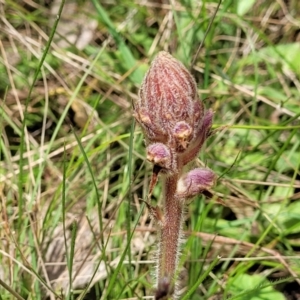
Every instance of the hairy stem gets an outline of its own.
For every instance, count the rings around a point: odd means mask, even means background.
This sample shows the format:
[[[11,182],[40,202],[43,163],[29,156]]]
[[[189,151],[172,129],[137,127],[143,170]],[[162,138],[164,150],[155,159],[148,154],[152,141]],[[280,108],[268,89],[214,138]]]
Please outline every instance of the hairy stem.
[[[168,290],[167,294],[171,296],[175,290],[176,295],[176,285],[173,283],[176,282],[176,277],[179,251],[181,230],[182,225],[183,203],[177,199],[176,199],[175,195],[178,178],[178,174],[176,174],[166,178],[165,183],[165,187],[164,191],[165,195],[164,212],[164,221],[161,227],[160,236],[160,245],[158,259],[159,259],[158,266],[158,287],[161,282],[168,280],[169,282]]]

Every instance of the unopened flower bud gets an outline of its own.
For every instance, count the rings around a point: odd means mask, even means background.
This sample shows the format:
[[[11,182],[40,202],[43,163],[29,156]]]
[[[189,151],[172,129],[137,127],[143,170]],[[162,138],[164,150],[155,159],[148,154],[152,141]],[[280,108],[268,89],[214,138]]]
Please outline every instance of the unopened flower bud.
[[[162,51],[156,57],[153,61],[149,70],[141,86],[140,93],[140,99],[142,106],[147,107],[151,112],[160,114],[158,116],[166,115],[168,112],[172,118],[180,121],[192,116],[190,116],[188,111],[191,107],[191,101],[197,100],[197,92],[195,80],[189,72],[183,65],[183,64],[171,56],[169,53]]]
[[[184,166],[185,165],[194,160],[197,156],[206,139],[210,136],[212,122],[213,114],[212,110],[207,110],[209,111],[206,111],[203,117],[195,129],[193,138],[190,142],[189,146],[185,152],[181,155],[181,162]]]
[[[133,115],[137,121],[138,121],[142,128],[146,138],[147,144],[149,140],[150,142],[159,141],[163,141],[167,140],[167,136],[166,132],[163,132],[160,126],[157,126],[158,124],[152,120],[154,117],[145,107],[141,107],[139,108],[135,107],[134,113]]]
[[[151,122],[150,116],[146,109],[145,108],[141,108],[138,112],[138,114],[134,114],[134,116],[141,124],[147,126],[151,126],[152,124],[152,120]]]
[[[176,196],[179,198],[191,198],[195,196],[205,190],[209,189],[214,185],[215,179],[215,175],[210,169],[202,168],[197,168],[193,170],[182,176],[178,182],[177,187]]]
[[[212,124],[213,115],[213,111],[211,109],[207,111],[206,111],[203,117],[203,120],[201,128],[199,131],[205,132],[205,136],[204,140],[209,136]]]
[[[167,170],[171,168],[171,161],[172,159],[170,149],[165,145],[161,143],[153,143],[155,144],[150,144],[147,148],[147,160],[155,165],[159,166],[164,169],[168,169]]]
[[[182,121],[176,123],[173,130],[173,136],[174,136],[177,143],[177,147],[178,151],[183,150],[185,150],[189,144],[189,143],[193,136],[192,135],[193,131],[190,125],[185,122],[186,121]]]
[[[146,139],[149,143],[158,142],[174,145],[174,151],[181,152],[187,148],[190,141],[194,135],[194,131],[204,115],[203,106],[198,97],[196,84],[193,77],[181,62],[172,57],[169,53],[162,51],[156,57],[153,61],[145,77],[140,89],[139,95],[139,99],[134,106],[135,111],[134,116],[143,128]]]

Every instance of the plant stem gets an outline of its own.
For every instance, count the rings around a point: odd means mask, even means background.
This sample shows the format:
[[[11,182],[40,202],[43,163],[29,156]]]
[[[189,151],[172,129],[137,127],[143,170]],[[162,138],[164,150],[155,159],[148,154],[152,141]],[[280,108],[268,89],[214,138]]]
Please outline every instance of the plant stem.
[[[164,213],[164,221],[161,227],[160,236],[160,243],[158,259],[159,259],[158,266],[159,266],[158,273],[158,284],[163,281],[167,279],[170,283],[169,290],[168,294],[173,294],[173,289],[177,290],[176,289],[176,283],[174,286],[174,282],[176,282],[176,277],[180,243],[182,222],[183,206],[183,202],[176,199],[175,195],[178,178],[178,174],[176,174],[166,178],[164,183],[165,185],[164,194],[165,192]]]

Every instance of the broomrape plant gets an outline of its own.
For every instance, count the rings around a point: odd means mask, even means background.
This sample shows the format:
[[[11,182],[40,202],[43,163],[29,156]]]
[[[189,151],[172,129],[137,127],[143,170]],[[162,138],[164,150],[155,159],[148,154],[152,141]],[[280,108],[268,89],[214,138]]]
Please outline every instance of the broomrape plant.
[[[156,288],[155,299],[178,299],[178,272],[177,268],[179,257],[184,206],[188,200],[213,186],[215,179],[215,174],[208,168],[196,168],[187,172],[185,167],[195,160],[204,142],[211,134],[211,129],[213,114],[212,110],[205,110],[203,104],[198,97],[196,82],[187,69],[167,52],[160,52],[153,61],[144,79],[139,92],[139,99],[134,105],[134,116],[141,127],[145,136],[147,160],[153,164],[153,170],[149,190],[149,199],[160,174],[163,186],[163,208],[154,207],[147,203],[151,215],[157,222],[159,233],[159,247],[157,257],[156,280]]]

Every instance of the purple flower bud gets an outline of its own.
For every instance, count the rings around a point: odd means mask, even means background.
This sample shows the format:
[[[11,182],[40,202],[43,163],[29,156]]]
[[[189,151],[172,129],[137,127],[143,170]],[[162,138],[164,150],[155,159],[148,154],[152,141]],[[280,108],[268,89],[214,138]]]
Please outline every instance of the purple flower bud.
[[[184,166],[185,165],[194,160],[197,156],[206,139],[208,138],[210,133],[212,122],[213,114],[212,110],[207,110],[209,111],[206,111],[201,121],[195,129],[194,136],[189,145],[186,151],[180,156],[181,162]]]
[[[176,196],[179,198],[191,198],[195,196],[205,190],[209,189],[214,185],[215,179],[215,175],[210,169],[202,168],[196,168],[184,175],[180,178],[177,185]]]
[[[196,84],[192,76],[182,63],[173,58],[169,53],[162,51],[156,57],[153,61],[149,70],[141,86],[140,93],[139,95],[142,106],[147,107],[149,111],[155,113],[160,117],[169,117],[178,121],[184,120],[191,117],[191,101],[197,100],[197,91]]]
[[[192,135],[193,131],[190,125],[188,124],[184,121],[181,121],[176,123],[173,129],[173,135],[177,143],[177,147],[178,151],[183,150],[184,150],[188,147],[189,143],[193,136]]]
[[[165,145],[161,143],[153,143],[155,144],[150,144],[147,148],[147,160],[157,166],[161,167],[163,172],[172,172],[176,170],[177,164],[176,166],[176,161],[174,161],[173,156],[169,148]]]
[[[195,136],[194,132],[204,115],[203,104],[199,100],[195,80],[183,64],[175,59],[168,53],[163,51],[159,53],[153,61],[145,77],[140,89],[139,95],[139,99],[134,105],[134,116],[141,125],[145,134],[147,143],[160,142],[167,145],[172,145],[172,149],[177,152],[182,152],[187,148],[191,139]]]
[[[167,139],[167,133],[162,131],[161,127],[157,126],[157,123],[153,122],[151,118],[153,118],[153,115],[149,112],[148,112],[146,108],[142,107],[141,106],[138,110],[135,106],[135,111],[133,115],[137,121],[138,121],[142,128],[146,138],[147,143],[148,145],[148,141],[153,142],[166,141]]]

